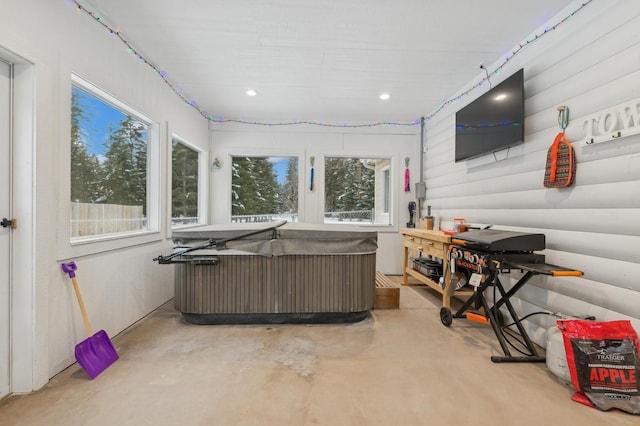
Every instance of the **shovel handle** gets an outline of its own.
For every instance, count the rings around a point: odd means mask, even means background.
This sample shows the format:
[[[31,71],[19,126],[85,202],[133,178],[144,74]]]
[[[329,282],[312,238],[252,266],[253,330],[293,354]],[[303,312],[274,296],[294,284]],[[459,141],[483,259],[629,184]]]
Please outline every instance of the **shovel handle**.
[[[75,294],[81,311],[84,323],[87,333],[88,337],[91,337],[93,333],[91,328],[86,310],[79,288],[77,281],[77,279],[74,275],[71,279],[74,289]]]

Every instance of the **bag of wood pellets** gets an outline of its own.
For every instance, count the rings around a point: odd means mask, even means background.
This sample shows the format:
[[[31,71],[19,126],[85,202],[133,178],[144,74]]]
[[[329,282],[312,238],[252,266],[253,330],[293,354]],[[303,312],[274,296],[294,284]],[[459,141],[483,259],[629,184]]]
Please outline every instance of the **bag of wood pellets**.
[[[632,414],[640,414],[640,389],[638,383],[638,372],[640,368],[640,357],[638,337],[630,322],[625,320],[604,322],[577,320],[558,320],[557,324],[562,333],[572,384],[577,393],[571,399],[605,411],[616,408]]]

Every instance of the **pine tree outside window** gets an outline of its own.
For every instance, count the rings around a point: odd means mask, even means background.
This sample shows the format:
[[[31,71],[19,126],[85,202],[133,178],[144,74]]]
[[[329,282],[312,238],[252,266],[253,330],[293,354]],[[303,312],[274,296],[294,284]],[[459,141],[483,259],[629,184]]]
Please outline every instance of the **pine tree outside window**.
[[[382,170],[383,194],[383,199],[382,203],[383,207],[383,213],[389,214],[390,210],[391,202],[391,194],[390,173],[390,169],[391,168],[387,167]]]
[[[285,220],[292,222],[298,222],[298,157],[266,157],[232,156],[231,206],[231,222],[263,222],[275,220]]]
[[[199,180],[200,172],[199,168],[200,156],[200,152],[174,137],[172,141],[172,205],[171,218],[173,226],[195,224],[199,223]]]
[[[325,202],[324,223],[339,224],[359,224],[390,225],[389,203],[392,198],[389,185],[390,159],[386,158],[367,158],[325,157]]]
[[[157,141],[158,126],[150,120],[89,83],[74,76],[71,91],[71,168],[70,172],[71,232],[71,242],[106,236],[144,232],[158,229],[157,199],[151,200],[150,193],[158,193],[157,177],[151,177],[149,171],[158,167],[149,163],[151,140]]]

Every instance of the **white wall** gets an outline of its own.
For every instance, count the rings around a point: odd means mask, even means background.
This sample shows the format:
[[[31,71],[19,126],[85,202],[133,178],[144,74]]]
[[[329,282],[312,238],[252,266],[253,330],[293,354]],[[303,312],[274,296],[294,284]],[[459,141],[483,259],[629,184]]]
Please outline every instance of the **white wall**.
[[[518,292],[515,308],[523,314],[540,310],[558,311],[567,314],[592,314],[599,320],[630,319],[640,332],[640,167],[640,134],[592,145],[577,141],[574,145],[578,162],[575,186],[563,189],[547,189],[542,186],[547,151],[559,129],[557,122],[558,106],[565,105],[570,108],[570,124],[566,132],[571,141],[584,139],[583,118],[616,105],[640,98],[640,2],[632,0],[613,1],[594,1],[559,27],[530,44],[510,60],[500,74],[491,80],[495,84],[519,69],[524,67],[525,85],[525,143],[515,148],[462,163],[453,163],[455,111],[488,89],[486,84],[470,93],[461,103],[450,105],[427,122],[425,171],[427,186],[427,201],[445,222],[461,216],[471,223],[494,224],[495,228],[546,234],[547,247],[545,251],[547,262],[584,271],[583,278],[538,278]],[[554,324],[554,320],[546,316],[535,316],[528,322],[537,343],[544,344],[544,330]],[[563,18],[583,2],[575,2],[557,17]],[[464,93],[485,75],[479,71],[478,78],[459,91]],[[488,68],[489,73],[505,61],[501,58]]]
[[[171,133],[175,133],[196,146],[208,152],[208,131],[206,121],[194,110],[179,99],[153,70],[130,55],[122,42],[108,35],[105,29],[86,14],[77,12],[72,2],[58,1],[0,2],[0,55],[16,63],[16,136],[14,154],[14,209],[20,226],[14,233],[13,291],[12,392],[27,392],[42,386],[55,374],[74,362],[74,345],[86,337],[69,279],[60,269],[60,262],[74,259],[78,266],[78,279],[94,331],[105,329],[112,337],[173,296],[173,279],[168,267],[155,264],[150,259],[168,249],[168,176]],[[160,124],[160,184],[161,218],[161,231],[140,237],[72,246],[69,242],[70,104],[72,72],[79,75]]]
[[[211,156],[222,160],[223,168],[211,171],[211,223],[229,223],[231,210],[230,199],[231,176],[230,157],[236,155],[281,156],[297,156],[299,160],[299,188],[300,222],[324,223],[324,156],[380,157],[390,158],[392,162],[391,183],[393,194],[391,218],[392,225],[384,227],[370,227],[378,231],[377,269],[387,274],[402,274],[402,239],[398,233],[399,227],[404,227],[409,219],[407,204],[416,197],[412,187],[418,179],[419,163],[419,127],[412,127],[402,130],[395,128],[377,128],[364,130],[344,129],[327,129],[302,126],[292,129],[288,128],[260,130],[247,126],[218,126],[212,132]],[[405,157],[410,157],[411,192],[403,192]],[[316,188],[313,192],[309,190],[310,156],[315,156],[314,174],[316,178]]]
[[[72,2],[18,1],[0,3],[0,55],[18,62],[16,136],[14,206],[21,226],[15,236],[13,296],[13,392],[26,392],[41,387],[52,376],[74,362],[73,346],[86,337],[68,279],[60,270],[60,261],[74,259],[79,267],[78,276],[93,326],[113,336],[173,296],[172,275],[150,259],[168,248],[167,209],[162,209],[161,232],[141,238],[71,247],[68,234],[70,75],[75,72],[161,124],[161,205],[167,205],[168,141],[172,132],[204,150],[209,150],[206,122],[191,108],[182,102],[152,70],[128,54],[125,47],[85,14],[76,12]],[[524,49],[500,74],[504,77],[524,66],[526,83],[526,144],[511,150],[504,161],[482,160],[453,164],[453,107],[449,106],[426,125],[426,167],[428,202],[444,221],[463,216],[470,222],[489,223],[508,229],[546,233],[548,262],[584,270],[584,278],[539,279],[519,292],[518,309],[524,313],[542,308],[569,313],[590,313],[602,320],[631,318],[639,330],[640,214],[640,135],[592,146],[576,146],[579,164],[576,186],[560,190],[543,189],[542,180],[546,150],[557,130],[555,108],[563,103],[571,108],[570,138],[577,138],[579,118],[640,96],[639,75],[640,3],[633,0],[595,1],[556,30]],[[229,180],[228,154],[299,155],[303,160],[300,174],[308,176],[308,157],[315,154],[319,166],[324,155],[382,155],[394,158],[394,225],[379,234],[379,268],[387,273],[401,273],[402,241],[396,231],[408,221],[406,206],[414,195],[401,192],[404,156],[412,157],[412,184],[417,181],[418,138],[414,130],[328,131],[301,127],[286,132],[226,127],[213,131],[211,159],[221,155],[226,164],[211,175],[211,221],[228,222]],[[300,186],[306,221],[322,221],[321,180],[314,194]],[[547,328],[550,320],[535,316],[529,324],[539,343],[544,337],[535,327]],[[468,100],[480,94],[474,90]]]

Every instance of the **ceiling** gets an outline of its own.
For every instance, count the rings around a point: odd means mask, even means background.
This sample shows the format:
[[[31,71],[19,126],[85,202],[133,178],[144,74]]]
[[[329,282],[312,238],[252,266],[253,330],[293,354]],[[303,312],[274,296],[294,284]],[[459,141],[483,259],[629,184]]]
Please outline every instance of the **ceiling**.
[[[148,61],[167,73],[166,77],[191,101],[216,118],[269,122],[308,120],[322,123],[411,122],[433,111],[468,82],[482,74],[479,64],[490,65],[568,5],[572,0],[228,0],[85,0],[79,3],[101,16],[103,21],[114,28]],[[382,92],[389,93],[390,99],[383,101],[378,98]],[[258,92],[253,98],[246,95],[248,88]]]

